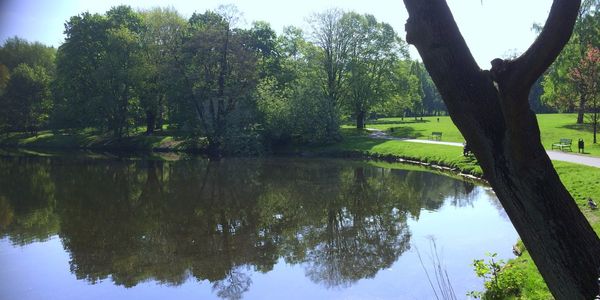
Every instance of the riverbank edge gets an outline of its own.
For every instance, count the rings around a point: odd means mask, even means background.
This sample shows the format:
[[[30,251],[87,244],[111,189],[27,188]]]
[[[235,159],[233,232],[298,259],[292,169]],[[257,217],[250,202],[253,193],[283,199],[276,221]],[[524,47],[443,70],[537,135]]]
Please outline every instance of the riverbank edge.
[[[119,138],[115,138],[93,132],[79,131],[71,133],[56,133],[49,131],[45,131],[35,135],[20,133],[15,133],[10,136],[0,136],[0,149],[9,150],[17,150],[21,149],[25,150],[40,151],[44,150],[49,151],[88,151],[126,153],[169,153],[205,154],[206,142],[202,137],[177,136],[165,134],[159,135],[150,135],[140,134]]]

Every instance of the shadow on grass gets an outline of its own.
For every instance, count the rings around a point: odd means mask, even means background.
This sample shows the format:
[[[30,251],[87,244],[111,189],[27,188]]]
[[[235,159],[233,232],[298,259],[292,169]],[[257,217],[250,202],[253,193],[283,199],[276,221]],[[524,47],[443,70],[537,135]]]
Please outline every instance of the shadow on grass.
[[[387,133],[394,137],[403,138],[407,138],[416,139],[424,136],[423,133],[424,130],[416,130],[412,127],[406,126],[402,127],[393,127],[389,129],[388,129]]]
[[[371,151],[374,147],[388,141],[386,140],[369,138],[365,136],[345,136],[342,142],[341,141],[342,148],[355,150],[360,151]]]
[[[108,150],[113,149],[130,151],[135,150],[147,151],[155,148],[163,150],[174,150],[201,149],[206,142],[201,138],[194,136],[182,131],[171,130],[167,132],[158,131],[151,135],[148,135],[141,131],[121,138],[116,138],[109,132],[93,129],[69,129],[71,130],[41,131],[36,134],[17,132],[0,136],[0,145],[4,146],[15,147],[49,148],[64,149],[89,149]]]
[[[572,124],[561,126],[561,128],[569,129],[579,131],[593,133],[593,128],[592,124],[586,123],[584,124]]]

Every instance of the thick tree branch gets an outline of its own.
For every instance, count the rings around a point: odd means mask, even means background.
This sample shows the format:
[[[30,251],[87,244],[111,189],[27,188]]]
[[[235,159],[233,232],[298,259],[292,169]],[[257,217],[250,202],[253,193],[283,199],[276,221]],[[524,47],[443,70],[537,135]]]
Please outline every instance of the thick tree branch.
[[[486,159],[482,158],[490,153],[490,144],[483,140],[489,135],[500,136],[504,134],[505,126],[501,121],[491,126],[480,119],[483,114],[498,120],[504,119],[501,115],[502,110],[499,104],[498,93],[488,73],[481,70],[475,61],[455,21],[445,0],[403,0],[410,15],[405,27],[407,34],[406,40],[417,48],[427,70],[434,82],[445,102],[452,119],[471,146],[482,164],[494,161],[490,156]],[[494,173],[489,173],[484,175],[489,179]],[[500,141],[499,137],[494,143]]]
[[[492,63],[492,67],[491,71],[494,76],[496,82],[503,86],[505,90],[509,90],[514,93],[528,94],[530,88],[533,84],[548,68],[560,53],[569,40],[573,30],[576,19],[577,19],[581,0],[554,0],[550,13],[541,33],[527,51],[513,61],[504,61],[500,59],[495,59]]]
[[[540,141],[539,127],[534,113],[530,110],[527,97],[531,85],[555,59],[568,40],[574,25],[580,0],[555,0],[551,14],[542,33],[526,53],[514,61],[494,60],[491,72],[479,70],[456,24],[445,0],[403,0],[410,15],[406,25],[407,41],[416,46],[427,69],[447,105],[450,116],[467,141],[471,145],[486,178],[490,183],[556,299],[592,299],[597,293],[597,268],[600,264],[600,240],[560,180]]]
[[[472,73],[480,70],[460,32],[452,15],[448,6],[445,0],[433,0],[423,1],[405,0],[404,2],[410,14],[405,27],[407,34],[406,39],[409,44],[415,45],[421,57],[428,56],[429,51],[422,50],[435,50],[448,52],[450,55],[463,62],[467,62],[466,69],[470,69]],[[444,18],[448,18],[448,20],[431,20],[440,16]]]

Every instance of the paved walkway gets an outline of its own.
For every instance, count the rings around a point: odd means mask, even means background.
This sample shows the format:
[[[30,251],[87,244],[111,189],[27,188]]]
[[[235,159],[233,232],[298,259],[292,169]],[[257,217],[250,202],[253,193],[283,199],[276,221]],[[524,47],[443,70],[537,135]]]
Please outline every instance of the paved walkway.
[[[579,154],[556,151],[546,151],[551,160],[561,161],[586,165],[588,166],[600,168],[600,158],[583,155]],[[392,140],[398,140],[402,141],[419,143],[434,144],[453,146],[462,147],[463,143],[437,141],[417,139],[400,138],[394,137],[388,135],[383,131],[377,129],[369,128],[366,129],[372,132],[368,135],[373,138]]]

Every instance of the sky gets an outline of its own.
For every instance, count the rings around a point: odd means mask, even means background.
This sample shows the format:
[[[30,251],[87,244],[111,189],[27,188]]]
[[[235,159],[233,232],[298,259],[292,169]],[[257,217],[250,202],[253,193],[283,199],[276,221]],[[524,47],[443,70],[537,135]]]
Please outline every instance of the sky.
[[[64,0],[0,0],[0,42],[4,43],[7,38],[15,36],[57,47],[64,41],[64,24],[70,17],[86,11],[93,13],[104,13],[112,7],[122,4],[129,5],[135,9],[145,9],[155,7],[173,7],[186,18],[196,11],[201,12],[226,4],[234,4],[243,14],[243,20],[248,27],[253,21],[267,21],[276,32],[280,33],[284,26],[294,25],[309,31],[307,19],[310,15],[331,8],[340,8],[344,10],[373,14],[378,20],[391,24],[401,37],[405,36],[404,27],[408,14],[401,0],[302,0],[298,1],[276,0],[198,0],[194,1],[178,0],[98,0],[86,1]],[[524,52],[537,36],[531,29],[534,23],[545,23],[552,1],[544,0],[447,0],[462,33],[480,67],[489,70],[491,60],[498,57],[505,57],[510,54]],[[411,45],[411,56],[418,58],[416,50]]]

